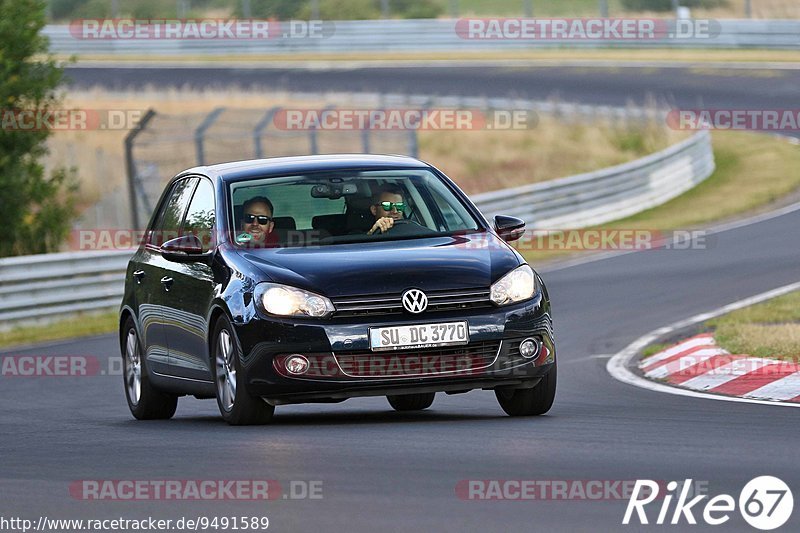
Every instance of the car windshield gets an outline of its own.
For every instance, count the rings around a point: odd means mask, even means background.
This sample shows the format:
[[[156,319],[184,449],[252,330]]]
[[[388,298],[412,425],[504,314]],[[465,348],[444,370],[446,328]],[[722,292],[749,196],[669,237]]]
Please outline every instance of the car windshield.
[[[423,169],[372,171],[342,171],[283,177],[259,178],[230,184],[230,204],[234,242],[242,246],[261,246],[268,247],[324,245],[419,238],[465,233],[479,230],[481,225],[447,185],[431,171]]]

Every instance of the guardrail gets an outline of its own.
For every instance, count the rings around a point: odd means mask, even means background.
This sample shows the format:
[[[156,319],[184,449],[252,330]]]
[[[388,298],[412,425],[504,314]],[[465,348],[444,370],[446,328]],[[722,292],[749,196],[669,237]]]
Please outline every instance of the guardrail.
[[[474,195],[473,200],[487,217],[502,213],[524,218],[531,228],[579,228],[621,218],[665,202],[710,176],[715,167],[709,132],[702,131],[683,141],[664,150],[628,163],[593,172],[526,186]],[[16,324],[46,320],[79,312],[107,309],[118,306],[121,300],[127,262],[131,254],[128,250],[107,252],[75,252],[0,259],[0,329],[6,329]]]
[[[6,329],[14,324],[42,321],[75,313],[107,309],[119,306],[122,296],[127,263],[132,254],[128,249],[108,252],[74,252],[15,257],[0,259],[0,329]]]
[[[684,32],[685,38],[658,37],[631,39],[593,39],[582,37],[567,39],[464,39],[457,30],[458,19],[419,19],[404,20],[324,21],[325,30],[318,35],[287,37],[280,35],[267,39],[247,39],[223,38],[211,39],[189,38],[180,39],[114,38],[85,39],[72,34],[68,25],[47,25],[43,32],[50,40],[50,51],[61,54],[78,54],[167,56],[288,54],[292,53],[401,52],[523,50],[538,48],[599,48],[603,47],[648,48],[713,48],[734,49],[743,48],[800,49],[800,20],[750,20],[724,19],[710,21],[709,31],[700,36],[693,30]],[[675,20],[665,19],[665,23],[674,24]]]
[[[529,228],[549,229],[579,228],[623,218],[664,203],[691,188],[711,175],[715,166],[709,131],[701,131],[689,138],[664,150],[634,161],[597,171],[555,180],[480,194],[472,198],[485,215],[505,214],[525,219]]]

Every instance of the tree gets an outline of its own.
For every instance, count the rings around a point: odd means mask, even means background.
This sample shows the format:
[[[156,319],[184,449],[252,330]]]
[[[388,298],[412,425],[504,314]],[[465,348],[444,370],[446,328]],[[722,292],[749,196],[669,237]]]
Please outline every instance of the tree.
[[[56,91],[63,79],[63,71],[48,50],[48,39],[40,33],[45,24],[45,2],[41,0],[0,0],[0,141],[0,257],[5,256],[56,251],[70,231],[70,225],[75,216],[75,196],[77,188],[73,171],[58,169],[47,176],[41,159],[47,152],[46,142],[51,132],[46,128],[20,129],[18,118],[22,112],[36,117],[45,116],[48,110],[54,110],[60,102]]]

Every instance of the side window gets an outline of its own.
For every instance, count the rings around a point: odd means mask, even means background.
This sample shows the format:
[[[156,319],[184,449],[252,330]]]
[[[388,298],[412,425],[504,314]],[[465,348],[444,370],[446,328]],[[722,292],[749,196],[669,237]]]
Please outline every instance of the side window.
[[[166,201],[163,205],[153,229],[149,236],[148,243],[159,247],[165,242],[173,238],[178,237],[181,223],[185,212],[188,205],[197,182],[197,178],[187,178],[176,182],[173,186]]]
[[[214,244],[215,210],[214,193],[213,187],[210,181],[205,179],[200,179],[186,214],[182,230],[182,234],[187,234],[191,233],[199,237],[203,245],[203,251],[205,252],[211,249]]]
[[[439,195],[437,191],[430,189],[430,193],[445,220],[446,230],[450,230],[456,228],[458,228],[463,225],[463,221],[455,211],[452,206]]]

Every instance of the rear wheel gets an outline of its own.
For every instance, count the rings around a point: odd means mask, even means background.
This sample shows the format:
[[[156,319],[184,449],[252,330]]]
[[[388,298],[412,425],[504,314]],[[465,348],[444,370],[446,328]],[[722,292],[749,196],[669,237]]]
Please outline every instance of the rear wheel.
[[[218,321],[213,334],[212,356],[214,361],[216,382],[217,402],[222,416],[230,425],[256,425],[268,423],[271,419],[274,412],[274,406],[268,404],[259,397],[250,395],[247,390],[247,385],[241,370],[240,352],[233,328],[227,317],[222,317]]]
[[[133,319],[128,317],[122,329],[121,346],[124,369],[123,375],[127,402],[130,410],[134,417],[139,420],[168,419],[174,415],[177,405],[178,397],[158,390],[150,384],[146,363]]]
[[[393,408],[398,411],[408,411],[423,410],[431,406],[435,397],[435,393],[431,392],[432,393],[424,393],[401,395],[390,395],[386,397]]]
[[[535,387],[527,389],[505,390],[495,390],[496,397],[503,410],[510,416],[534,416],[543,414],[549,411],[554,401],[556,390],[557,375],[555,364],[552,369],[547,373]]]

